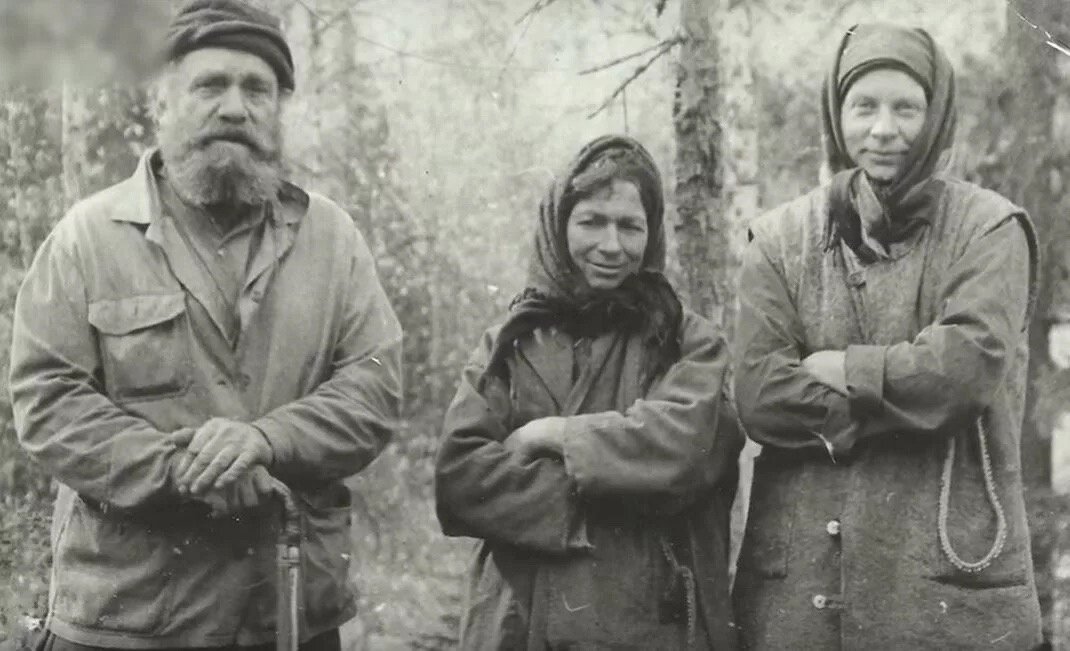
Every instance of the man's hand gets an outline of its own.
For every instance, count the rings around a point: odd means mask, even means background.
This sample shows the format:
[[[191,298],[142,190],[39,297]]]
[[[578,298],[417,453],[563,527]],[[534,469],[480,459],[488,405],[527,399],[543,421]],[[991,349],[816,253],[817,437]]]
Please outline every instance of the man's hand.
[[[802,360],[802,367],[812,375],[816,380],[842,395],[847,396],[845,360],[845,351],[827,350],[813,353]]]
[[[213,517],[221,517],[255,509],[266,504],[271,500],[273,494],[272,479],[264,466],[256,465],[239,479],[220,489],[212,488],[200,495],[193,498],[211,507]]]
[[[540,456],[559,457],[563,456],[565,425],[565,417],[546,417],[533,420],[514,431],[505,439],[504,444],[507,449],[520,456],[522,462],[526,463]]]
[[[1052,362],[1057,368],[1062,369],[1070,368],[1070,323],[1056,323],[1051,326],[1048,335],[1048,341],[1049,355]]]
[[[176,473],[177,483],[180,492],[201,496],[211,489],[223,489],[239,479],[254,465],[270,465],[273,455],[271,448],[263,434],[257,429],[249,424],[222,418],[213,418],[200,427],[194,434],[188,446],[188,455],[179,461]]]

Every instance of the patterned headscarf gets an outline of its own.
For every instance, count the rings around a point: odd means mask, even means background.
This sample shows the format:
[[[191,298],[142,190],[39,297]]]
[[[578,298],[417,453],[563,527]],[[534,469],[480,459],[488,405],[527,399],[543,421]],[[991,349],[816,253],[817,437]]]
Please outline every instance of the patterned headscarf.
[[[954,72],[945,54],[925,30],[880,23],[856,25],[848,30],[838,48],[830,71],[824,82],[821,106],[826,163],[833,175],[830,185],[830,220],[827,244],[831,246],[841,239],[866,258],[874,254],[861,241],[859,206],[881,211],[882,239],[892,242],[905,238],[915,228],[917,219],[926,220],[929,216],[918,208],[927,201],[925,189],[933,175],[946,169],[950,163],[956,120]],[[925,90],[928,101],[926,120],[896,176],[888,186],[876,189],[848,155],[841,126],[841,107],[851,84],[871,70],[889,67],[904,71],[918,81]]]
[[[661,177],[651,156],[639,142],[626,136],[609,135],[598,138],[586,145],[550,186],[541,204],[526,288],[513,300],[510,313],[493,346],[483,380],[492,375],[504,376],[504,361],[515,341],[538,328],[556,326],[576,336],[592,336],[613,330],[640,334],[651,352],[646,375],[651,378],[679,358],[679,330],[682,319],[682,307],[675,292],[663,274],[666,252],[663,191]],[[646,214],[648,237],[640,271],[628,277],[615,290],[596,290],[589,287],[581,271],[570,258],[567,236],[568,218],[577,202],[614,179],[626,180],[636,185]]]

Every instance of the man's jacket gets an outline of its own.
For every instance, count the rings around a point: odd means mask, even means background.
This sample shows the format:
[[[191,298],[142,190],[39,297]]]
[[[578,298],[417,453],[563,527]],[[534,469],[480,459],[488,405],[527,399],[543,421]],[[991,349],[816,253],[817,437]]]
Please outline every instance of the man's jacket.
[[[275,456],[269,471],[292,487],[303,512],[304,638],[338,626],[356,613],[348,578],[350,543],[349,493],[341,481],[371,463],[388,440],[397,418],[400,398],[400,327],[379,283],[369,249],[347,213],[326,199],[287,184],[271,205],[238,302],[240,332],[236,342],[228,342],[218,324],[224,322],[217,303],[208,299],[210,278],[204,274],[160,202],[150,152],[132,177],[74,206],[42,245],[18,295],[14,320],[10,385],[17,431],[23,447],[60,485],[53,521],[53,574],[48,627],[61,637],[86,645],[147,648],[246,645],[273,641],[275,618],[275,543],[280,520],[273,510],[213,520],[202,505],[176,495],[173,485],[174,434],[218,416],[251,423],[266,435]]]

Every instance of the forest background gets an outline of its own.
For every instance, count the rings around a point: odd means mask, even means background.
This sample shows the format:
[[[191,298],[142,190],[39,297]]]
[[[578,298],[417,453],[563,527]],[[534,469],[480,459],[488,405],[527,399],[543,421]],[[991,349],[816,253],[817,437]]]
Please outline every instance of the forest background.
[[[296,59],[298,87],[286,120],[290,170],[296,180],[346,206],[370,242],[385,286],[405,329],[406,394],[404,426],[378,461],[350,482],[354,494],[353,579],[360,593],[360,616],[343,630],[347,649],[453,648],[470,541],[444,539],[434,517],[431,480],[438,428],[464,362],[483,329],[502,317],[511,297],[521,288],[537,203],[557,167],[589,139],[607,132],[627,132],[645,143],[660,163],[669,199],[672,279],[701,311],[731,327],[734,271],[748,219],[817,185],[821,158],[818,101],[820,81],[843,30],[860,21],[887,20],[926,27],[947,50],[958,73],[959,106],[958,171],[1027,207],[1037,222],[1046,251],[1041,312],[1053,282],[1070,282],[1060,262],[1070,191],[1070,2],[1058,0],[258,0],[282,16]],[[11,423],[6,380],[12,306],[21,279],[42,239],[73,202],[131,174],[138,156],[154,142],[145,102],[145,79],[171,0],[0,0],[0,645],[17,637],[27,618],[45,612],[49,563],[48,532],[53,486],[19,449]],[[1033,327],[1033,381],[1023,448],[1038,582],[1047,612],[1063,593],[1051,570],[1064,545],[1065,499],[1052,491],[1051,433],[1070,394],[1070,382],[1046,363],[1043,318]],[[1048,635],[1059,635],[1061,614],[1047,620]]]

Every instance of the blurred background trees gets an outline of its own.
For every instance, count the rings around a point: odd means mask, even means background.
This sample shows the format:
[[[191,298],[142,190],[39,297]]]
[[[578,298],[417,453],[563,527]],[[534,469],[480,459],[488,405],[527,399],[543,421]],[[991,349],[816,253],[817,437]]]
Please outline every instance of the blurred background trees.
[[[361,592],[360,616],[344,631],[349,649],[452,648],[470,542],[442,538],[434,518],[430,481],[437,431],[462,366],[482,330],[499,319],[524,280],[527,249],[538,200],[557,167],[589,139],[606,132],[628,132],[649,146],[663,173],[669,195],[671,277],[698,308],[728,326],[734,305],[734,270],[749,218],[816,185],[820,161],[818,94],[821,78],[841,32],[858,21],[907,19],[930,30],[949,53],[958,72],[960,99],[959,166],[961,173],[1029,208],[1047,248],[1045,282],[1070,282],[1064,268],[1050,264],[1065,245],[1070,156],[1070,57],[1045,42],[1070,42],[1070,18],[1065,0],[688,0],[258,0],[282,16],[296,57],[298,87],[285,119],[292,174],[300,183],[345,205],[369,240],[384,284],[405,327],[406,424],[381,459],[354,481],[354,579]],[[48,569],[49,482],[19,451],[10,422],[6,377],[11,308],[22,274],[48,230],[73,202],[128,175],[153,137],[143,83],[171,3],[162,1],[0,0],[0,613],[0,635],[12,630],[19,616],[44,614]],[[1049,431],[1070,395],[1066,379],[1045,362],[1042,323],[1033,331],[1033,388],[1023,445],[1033,522],[1038,580],[1048,602],[1056,523],[1064,502],[1049,492]]]

